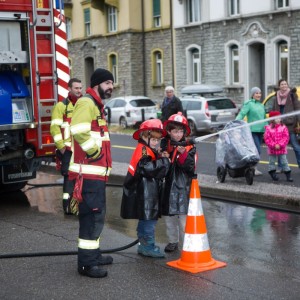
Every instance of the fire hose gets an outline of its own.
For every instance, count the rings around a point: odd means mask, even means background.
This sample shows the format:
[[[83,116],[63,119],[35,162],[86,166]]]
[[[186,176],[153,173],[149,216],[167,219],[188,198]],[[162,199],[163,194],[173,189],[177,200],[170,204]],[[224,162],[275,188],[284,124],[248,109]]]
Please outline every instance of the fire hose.
[[[172,142],[173,145],[180,146],[185,146],[199,143],[206,139],[234,130],[245,127],[257,124],[264,123],[264,122],[274,120],[278,118],[278,116],[275,116],[248,123],[245,122],[244,124],[229,128],[225,129],[200,137],[188,137],[185,141],[181,142]],[[76,255],[79,253],[76,251],[64,251],[62,252],[46,252],[28,253],[12,254],[8,254],[0,255],[0,259],[15,258],[33,257],[50,256]],[[130,248],[138,243],[138,239],[127,245],[120,247],[111,249],[101,250],[101,253],[111,253],[121,251]],[[40,187],[58,186],[63,184],[61,183],[53,183],[51,184],[27,184],[33,188]],[[296,111],[289,113],[280,115],[281,119],[292,116],[299,115],[300,111]],[[109,186],[118,186],[120,185],[114,184],[106,184]]]

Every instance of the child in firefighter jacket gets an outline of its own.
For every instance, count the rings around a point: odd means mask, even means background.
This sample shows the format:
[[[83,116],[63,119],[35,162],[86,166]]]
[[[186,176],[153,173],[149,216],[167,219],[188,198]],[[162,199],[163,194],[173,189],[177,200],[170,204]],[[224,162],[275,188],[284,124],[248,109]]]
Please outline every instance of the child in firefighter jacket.
[[[181,112],[178,113],[171,116],[163,124],[168,134],[161,142],[161,150],[163,154],[167,152],[171,160],[171,165],[168,173],[165,179],[165,184],[164,188],[162,214],[165,215],[166,231],[168,239],[168,243],[165,248],[165,252],[172,252],[178,249],[178,242],[183,243],[185,229],[186,217],[188,210],[190,190],[191,182],[195,172],[196,157],[196,148],[193,144],[189,144],[184,138],[190,134],[190,130],[187,119],[183,116]]]
[[[168,156],[160,157],[156,149],[162,137],[166,135],[162,122],[158,119],[151,119],[142,123],[139,129],[133,134],[133,138],[139,142],[133,154],[123,186],[123,192],[121,208],[121,217],[125,219],[138,219],[137,234],[139,240],[138,253],[142,255],[156,258],[165,257],[165,255],[155,243],[155,229],[158,219],[161,215],[161,203],[160,198],[161,194],[162,180],[167,174],[170,164]]]

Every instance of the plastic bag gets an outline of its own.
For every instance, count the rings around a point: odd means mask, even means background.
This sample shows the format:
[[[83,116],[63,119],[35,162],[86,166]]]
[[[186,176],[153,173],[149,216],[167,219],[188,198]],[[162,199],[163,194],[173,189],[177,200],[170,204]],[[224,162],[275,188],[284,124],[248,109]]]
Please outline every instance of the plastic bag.
[[[218,163],[222,165],[226,165],[230,168],[235,169],[242,168],[248,166],[253,166],[258,163],[260,158],[256,147],[254,143],[253,138],[249,126],[247,126],[247,123],[241,120],[235,120],[226,124],[223,130],[230,129],[229,131],[220,133],[218,143],[216,143],[216,159]]]

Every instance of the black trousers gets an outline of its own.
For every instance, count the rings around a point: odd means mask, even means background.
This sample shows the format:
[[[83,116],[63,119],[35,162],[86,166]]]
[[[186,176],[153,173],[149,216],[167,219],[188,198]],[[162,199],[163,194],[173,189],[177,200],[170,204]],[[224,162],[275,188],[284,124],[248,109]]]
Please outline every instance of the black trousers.
[[[82,191],[83,201],[79,203],[79,233],[78,256],[78,267],[89,266],[94,266],[98,264],[98,260],[101,254],[100,253],[99,244],[96,248],[97,240],[100,238],[104,225],[106,209],[106,181],[83,179],[83,187]]]

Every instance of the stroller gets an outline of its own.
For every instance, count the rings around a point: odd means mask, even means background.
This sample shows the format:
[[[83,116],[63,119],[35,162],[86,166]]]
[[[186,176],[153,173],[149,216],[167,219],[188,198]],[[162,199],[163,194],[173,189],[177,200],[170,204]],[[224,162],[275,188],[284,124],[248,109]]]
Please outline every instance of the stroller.
[[[227,173],[233,178],[241,177],[245,177],[248,185],[252,185],[255,170],[255,166],[258,162],[260,158],[256,147],[253,140],[249,126],[240,127],[246,124],[246,122],[239,120],[235,120],[226,124],[223,130],[220,132],[219,137],[216,142],[216,152],[217,174],[218,181],[224,183]],[[231,129],[230,130],[226,132],[227,129]]]

